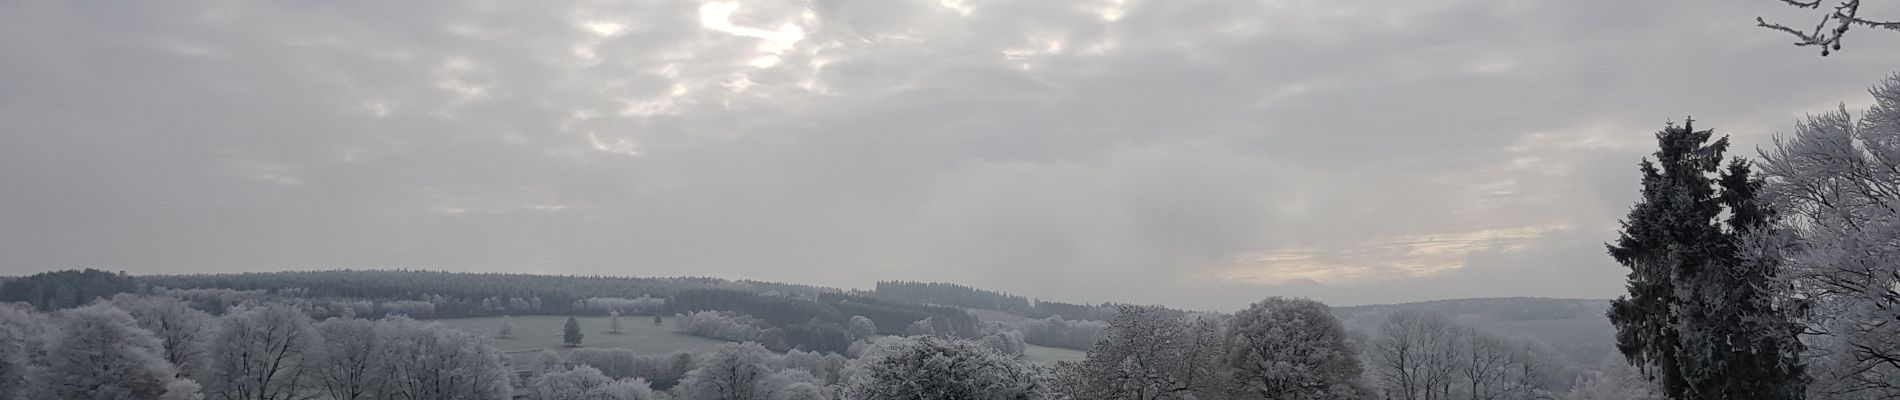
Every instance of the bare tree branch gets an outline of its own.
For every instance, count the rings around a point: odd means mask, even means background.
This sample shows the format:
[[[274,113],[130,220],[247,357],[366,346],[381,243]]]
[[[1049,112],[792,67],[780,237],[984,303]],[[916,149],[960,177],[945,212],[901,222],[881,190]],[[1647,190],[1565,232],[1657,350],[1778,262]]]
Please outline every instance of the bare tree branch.
[[[1757,26],[1785,33],[1796,37],[1795,46],[1821,46],[1823,57],[1842,48],[1842,39],[1849,30],[1855,26],[1900,31],[1900,21],[1889,21],[1868,19],[1859,15],[1861,0],[1840,0],[1830,12],[1824,14],[1812,30],[1805,31],[1793,28],[1783,24],[1768,22],[1765,18],[1757,17]],[[1790,6],[1803,9],[1820,9],[1823,0],[1802,1],[1798,0],[1778,0]]]

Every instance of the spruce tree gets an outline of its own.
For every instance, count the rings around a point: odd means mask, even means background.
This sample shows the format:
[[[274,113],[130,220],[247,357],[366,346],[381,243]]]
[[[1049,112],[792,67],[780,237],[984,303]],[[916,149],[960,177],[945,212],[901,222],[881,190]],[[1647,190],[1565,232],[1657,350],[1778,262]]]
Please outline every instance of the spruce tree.
[[[1685,363],[1683,371],[1692,399],[1801,399],[1805,391],[1804,369],[1799,356],[1805,347],[1797,340],[1802,327],[1792,321],[1783,301],[1785,287],[1777,284],[1781,263],[1771,255],[1753,254],[1742,250],[1750,235],[1767,234],[1774,214],[1759,202],[1756,194],[1763,183],[1751,177],[1750,163],[1739,159],[1732,162],[1719,182],[1721,193],[1717,200],[1724,205],[1728,215],[1724,233],[1731,236],[1717,243],[1721,264],[1701,273],[1683,277],[1677,291],[1682,298],[1682,333],[1681,351],[1696,360],[1693,364]]]
[[[577,347],[581,346],[584,335],[581,331],[578,320],[571,315],[565,322],[563,339],[565,344],[570,347]]]
[[[1680,127],[1670,125],[1656,135],[1659,146],[1654,159],[1642,162],[1642,198],[1629,212],[1618,240],[1608,246],[1609,253],[1629,270],[1626,295],[1613,301],[1607,315],[1617,330],[1617,347],[1627,360],[1661,384],[1669,399],[1800,399],[1802,389],[1795,327],[1775,304],[1774,286],[1768,284],[1775,265],[1772,259],[1741,257],[1739,248],[1744,236],[1765,225],[1770,215],[1753,199],[1759,183],[1749,178],[1747,163],[1734,163],[1718,183],[1717,176],[1728,142],[1726,138],[1711,140],[1713,131],[1694,131],[1691,120]],[[1730,218],[1721,220],[1726,205]]]

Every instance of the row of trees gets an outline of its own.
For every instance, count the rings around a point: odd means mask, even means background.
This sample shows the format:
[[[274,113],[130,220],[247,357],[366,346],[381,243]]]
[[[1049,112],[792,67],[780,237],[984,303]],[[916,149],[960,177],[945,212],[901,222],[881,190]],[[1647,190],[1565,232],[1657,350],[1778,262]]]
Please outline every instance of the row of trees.
[[[579,309],[598,313],[641,314],[655,315],[667,311],[667,303],[665,299],[644,295],[638,298],[594,297],[581,300],[576,305]]]
[[[97,270],[53,272],[11,280],[3,294],[47,310],[56,310],[118,293],[143,293],[183,299],[196,308],[221,313],[233,305],[249,303],[282,303],[295,305],[314,318],[345,317],[373,318],[396,315],[418,318],[445,318],[490,315],[529,314],[662,314],[716,311],[754,316],[759,336],[716,336],[729,339],[760,341],[775,350],[802,349],[843,353],[853,339],[867,336],[852,333],[849,316],[867,317],[886,334],[899,334],[920,321],[928,321],[931,333],[960,338],[981,337],[975,318],[960,308],[890,301],[809,286],[702,278],[649,278],[571,277],[407,271],[325,271],[131,277]]]
[[[668,398],[690,400],[957,399],[1032,399],[1051,398],[1045,370],[974,341],[927,336],[886,336],[863,342],[857,358],[792,350],[780,355],[755,342],[730,343],[704,354],[677,353],[669,356],[650,356],[619,349],[578,349],[565,355],[544,350],[530,366],[524,394],[531,399],[641,399]]]
[[[1022,331],[1028,343],[1037,345],[1086,351],[1092,349],[1109,325],[1101,321],[1085,320],[1067,320],[1058,315],[1046,318],[1013,324],[1013,328]]]
[[[1376,393],[1364,380],[1359,353],[1325,305],[1305,299],[1268,298],[1230,317],[1189,314],[1158,307],[1122,306],[1084,361],[1044,367],[1022,361],[987,342],[1006,340],[1016,332],[1004,329],[976,341],[936,335],[885,336],[862,342],[853,359],[805,356],[802,362],[790,361],[797,352],[778,357],[757,343],[729,344],[697,360],[697,366],[668,392],[680,399],[1191,399],[1371,399]],[[549,370],[594,373],[570,366]],[[599,382],[642,377],[616,377],[602,373],[610,379],[592,379]]]
[[[1034,309],[1032,303],[1025,297],[948,283],[901,281],[880,281],[875,284],[872,294],[881,298],[910,302],[938,304],[960,307],[1021,313]]]
[[[1124,306],[1108,324],[1103,336],[1083,362],[1058,364],[1053,391],[1067,399],[1367,399],[1374,395],[1363,379],[1358,351],[1350,342],[1342,326],[1325,305],[1310,300],[1273,297],[1259,302],[1223,321],[1214,316],[1189,316],[1157,307]]]
[[[1463,399],[1500,400],[1528,400],[1553,398],[1558,386],[1569,383],[1559,380],[1554,372],[1555,356],[1534,341],[1518,341],[1463,325],[1445,315],[1431,312],[1409,310],[1394,313],[1381,325],[1369,351],[1372,380],[1386,399],[1401,400],[1440,400]]]
[[[16,307],[0,307],[0,381],[0,399],[247,399],[264,400],[301,399],[320,394],[331,399],[502,399],[510,397],[512,376],[501,355],[485,337],[399,317],[380,320],[332,319],[316,323],[298,308],[287,304],[260,304],[236,308],[221,316],[213,316],[172,298],[120,295],[109,301],[47,315]]]
[[[139,286],[134,278],[120,272],[116,273],[93,269],[48,272],[6,281],[0,284],[0,302],[24,302],[41,309],[64,309],[85,305],[97,298],[110,297],[116,294],[135,291]]]
[[[728,344],[708,354],[643,355],[622,349],[580,348],[536,357],[535,363],[513,367],[486,337],[397,316],[374,320],[336,316],[319,322],[294,303],[239,304],[220,316],[194,309],[178,298],[120,295],[111,301],[45,315],[24,308],[0,308],[0,398],[293,399],[508,399],[515,391],[530,399],[1370,399],[1382,391],[1393,398],[1442,398],[1471,392],[1473,398],[1510,399],[1536,391],[1538,365],[1527,357],[1526,347],[1454,327],[1442,320],[1400,313],[1374,347],[1374,380],[1364,375],[1360,353],[1326,305],[1303,299],[1269,298],[1233,315],[1191,314],[1159,307],[1124,306],[1102,326],[1088,356],[1081,362],[1039,366],[1019,359],[1025,334],[1003,324],[983,324],[974,339],[939,331],[930,317],[908,324],[915,336],[875,336],[881,327],[868,316],[847,319],[851,339],[860,339],[843,353],[774,349],[754,341]],[[1402,348],[1456,349],[1457,360],[1422,365],[1383,351]],[[1421,320],[1460,333],[1442,348],[1417,338],[1442,338],[1412,333]],[[1396,377],[1437,368],[1463,378],[1451,390],[1442,378],[1417,384]],[[1403,387],[1437,387],[1438,397],[1405,397]],[[727,321],[738,316],[718,313],[699,313],[706,321]],[[514,386],[516,371],[528,371],[527,379]]]
[[[685,291],[714,290],[754,293],[775,293],[794,297],[813,298],[822,293],[841,293],[839,289],[780,283],[695,277],[649,278],[590,276],[567,276],[403,270],[331,270],[221,274],[141,276],[134,278],[139,285],[150,288],[195,289],[224,289],[259,292],[276,300],[295,299],[316,303],[332,301],[380,301],[415,300],[434,303],[434,316],[444,318],[533,314],[549,315],[604,314],[608,311],[592,308],[599,303],[587,303],[590,298],[611,299],[668,298]],[[635,310],[620,310],[625,314]]]
[[[749,317],[726,312],[712,311],[702,311],[693,313],[676,315],[674,321],[679,331],[693,335],[733,341],[759,341],[763,334],[760,324]]]
[[[176,298],[121,294],[108,302],[46,314],[17,306],[0,307],[0,400],[41,399],[351,399],[514,399],[517,369],[530,373],[517,387],[527,399],[801,399],[976,398],[1011,393],[1041,396],[1043,374],[1002,350],[1014,331],[996,333],[976,341],[933,336],[883,337],[864,342],[856,360],[840,355],[793,350],[779,354],[756,342],[727,344],[708,354],[643,355],[624,349],[577,348],[564,354],[544,351],[533,364],[513,367],[487,337],[403,317],[374,320],[340,317],[315,322],[295,304],[259,303],[234,306],[223,316],[197,310]],[[892,397],[902,391],[913,397]]]

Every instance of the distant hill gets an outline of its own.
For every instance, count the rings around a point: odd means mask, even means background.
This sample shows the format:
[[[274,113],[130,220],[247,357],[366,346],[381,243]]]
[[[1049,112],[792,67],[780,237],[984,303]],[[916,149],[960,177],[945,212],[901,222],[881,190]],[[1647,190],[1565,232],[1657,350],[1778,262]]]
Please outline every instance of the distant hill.
[[[1456,316],[1497,321],[1545,320],[1554,319],[1602,318],[1610,300],[1590,299],[1569,299],[1526,297],[1505,297],[1437,300],[1409,303],[1365,305],[1334,308],[1334,313],[1344,318],[1366,315],[1381,315],[1396,310],[1411,309],[1432,311]]]
[[[1565,299],[1522,297],[1503,298],[1452,299],[1410,303],[1367,305],[1335,308],[1334,313],[1350,331],[1372,335],[1390,313],[1401,310],[1421,310],[1447,314],[1473,326],[1507,336],[1534,339],[1548,345],[1574,365],[1595,366],[1616,356],[1613,327],[1604,315],[1610,300],[1594,299]]]

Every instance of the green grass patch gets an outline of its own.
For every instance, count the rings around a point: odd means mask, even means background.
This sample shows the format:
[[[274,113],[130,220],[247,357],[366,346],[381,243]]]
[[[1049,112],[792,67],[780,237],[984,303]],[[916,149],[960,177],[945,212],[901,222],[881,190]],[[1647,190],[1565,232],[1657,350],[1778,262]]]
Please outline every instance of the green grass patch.
[[[1082,361],[1086,356],[1088,352],[1061,348],[1042,346],[1030,344],[1025,346],[1023,359],[1034,362],[1046,364],[1052,364],[1059,361]]]
[[[611,318],[602,316],[578,317],[584,338],[582,347],[607,348],[627,348],[639,353],[662,355],[678,351],[701,352],[711,350],[726,341],[689,335],[676,331],[672,316],[664,316],[661,324],[653,324],[651,316],[622,316],[621,320],[623,333],[610,333]],[[504,338],[494,336],[501,325],[502,317],[458,318],[429,320],[449,327],[493,338],[499,348],[512,355],[517,365],[523,365],[542,349],[564,352],[569,349],[562,342],[563,326],[567,317],[547,315],[512,316],[515,327],[512,336]]]

